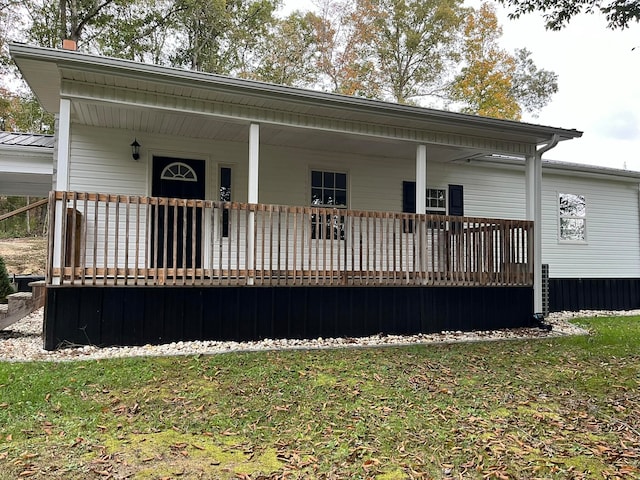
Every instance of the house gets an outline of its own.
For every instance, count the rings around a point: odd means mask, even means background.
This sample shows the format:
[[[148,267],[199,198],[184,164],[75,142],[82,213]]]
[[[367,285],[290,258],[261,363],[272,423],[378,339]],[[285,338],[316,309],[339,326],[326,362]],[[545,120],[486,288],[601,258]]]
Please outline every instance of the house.
[[[608,173],[594,170],[570,191],[553,182],[543,189],[543,154],[558,143],[582,136],[580,131],[480,117],[325,93],[59,50],[11,44],[10,54],[43,107],[57,115],[53,191],[50,195],[50,244],[45,321],[45,348],[52,349],[65,343],[102,345],[157,343],[177,340],[339,336],[513,327],[530,324],[532,315],[543,308],[542,262],[547,254],[562,278],[582,278],[582,271],[562,263],[564,258],[582,262],[593,254],[567,256],[564,247],[589,250],[601,233],[594,213],[609,202],[597,206],[590,187]],[[554,165],[548,170],[555,181],[565,174]],[[621,183],[637,190],[637,177]],[[544,220],[555,226],[549,234]]]
[[[542,202],[543,216],[542,262],[547,267],[548,287],[546,310],[552,311],[591,309],[619,310],[640,308],[640,286],[638,280],[640,269],[640,216],[638,210],[640,187],[640,172],[542,160]],[[54,140],[53,135],[42,135],[0,132],[0,195],[23,195],[46,196],[51,189]],[[589,226],[582,241],[562,241],[560,229],[559,200],[563,192],[585,192],[585,206],[588,201]],[[516,159],[495,159],[491,162],[485,160],[481,164],[491,177],[500,176],[489,169],[522,168],[522,162]]]

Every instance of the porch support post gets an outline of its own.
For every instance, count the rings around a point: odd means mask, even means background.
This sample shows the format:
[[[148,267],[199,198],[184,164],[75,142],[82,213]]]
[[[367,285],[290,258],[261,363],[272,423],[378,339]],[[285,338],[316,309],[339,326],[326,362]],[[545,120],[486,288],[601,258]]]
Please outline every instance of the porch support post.
[[[70,138],[70,123],[71,101],[63,97],[60,101],[60,106],[57,120],[55,153],[56,151],[55,164],[55,182],[54,189],[58,191],[69,191],[69,185]],[[54,231],[53,254],[53,268],[61,268],[65,267],[61,263],[63,244],[66,240],[63,239],[63,216],[66,212],[66,206],[65,202],[55,202],[54,220],[55,224]],[[62,281],[62,276],[57,278],[47,279],[53,284],[60,284]]]
[[[255,124],[251,123],[249,131],[249,159],[248,182],[248,203],[258,203],[258,181],[259,159],[259,132],[260,128],[259,124]]]
[[[427,178],[427,152],[426,145],[418,145],[416,153],[416,214],[426,214],[426,200]]]
[[[417,146],[416,151],[416,189],[415,208],[416,214],[422,215],[426,213],[427,166],[427,149],[426,145],[422,144]],[[426,266],[423,261],[424,257],[423,252],[426,252],[426,247],[424,244],[425,235],[423,235],[424,223],[416,221],[413,228],[414,235],[413,240],[416,247],[414,250],[414,272],[418,272],[421,274],[425,272]],[[424,282],[426,282],[426,277],[422,277]]]
[[[57,138],[56,151],[57,149],[56,164],[56,180],[55,189],[59,191],[67,191],[69,187],[69,170],[70,148],[70,117],[71,103],[69,99],[63,98],[60,101],[60,110],[58,119]]]
[[[543,311],[542,298],[542,259],[541,255],[542,249],[542,164],[541,155],[537,153],[526,158],[526,219],[534,222],[533,229],[532,249],[533,255],[529,254],[529,259],[533,258],[532,264],[534,275],[534,313],[540,313]]]
[[[259,134],[260,128],[259,124],[251,123],[249,129],[249,157],[248,180],[248,203],[253,204],[258,203],[259,165]],[[251,271],[255,270],[255,212],[251,210],[248,214],[247,249],[247,270]],[[254,285],[254,274],[249,273],[247,280],[248,285]]]

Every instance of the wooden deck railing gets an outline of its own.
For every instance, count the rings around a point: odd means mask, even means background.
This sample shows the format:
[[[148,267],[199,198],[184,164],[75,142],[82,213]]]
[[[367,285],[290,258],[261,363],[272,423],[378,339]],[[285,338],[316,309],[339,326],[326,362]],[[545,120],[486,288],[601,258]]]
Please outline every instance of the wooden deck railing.
[[[274,285],[289,286],[312,285],[427,285],[450,286],[533,285],[532,222],[524,221],[303,207],[68,192],[52,192],[50,196],[50,228],[47,282],[56,285],[121,285],[144,286],[169,285]]]

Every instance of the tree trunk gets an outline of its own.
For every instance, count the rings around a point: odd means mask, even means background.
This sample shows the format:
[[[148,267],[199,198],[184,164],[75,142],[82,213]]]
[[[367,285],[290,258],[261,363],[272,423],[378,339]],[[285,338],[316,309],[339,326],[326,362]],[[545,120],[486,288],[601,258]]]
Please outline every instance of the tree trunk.
[[[61,42],[67,38],[67,29],[66,0],[59,0],[59,4],[60,26],[60,38]]]

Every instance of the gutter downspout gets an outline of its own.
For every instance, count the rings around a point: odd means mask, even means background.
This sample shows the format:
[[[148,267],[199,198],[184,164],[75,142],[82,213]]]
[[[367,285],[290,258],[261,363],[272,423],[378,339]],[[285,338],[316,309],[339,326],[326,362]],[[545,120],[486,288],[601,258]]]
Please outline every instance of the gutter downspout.
[[[528,200],[528,219],[534,221],[533,267],[534,269],[534,313],[537,318],[542,318],[543,307],[542,260],[542,155],[559,144],[560,138],[558,134],[554,134],[548,142],[539,149],[537,149],[531,165],[527,170],[527,183],[529,186],[529,196],[533,197]]]
[[[538,150],[536,151],[536,155],[541,159],[542,155],[548,151],[556,147],[560,140],[559,136],[558,134],[554,134],[547,144],[546,144]]]

